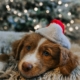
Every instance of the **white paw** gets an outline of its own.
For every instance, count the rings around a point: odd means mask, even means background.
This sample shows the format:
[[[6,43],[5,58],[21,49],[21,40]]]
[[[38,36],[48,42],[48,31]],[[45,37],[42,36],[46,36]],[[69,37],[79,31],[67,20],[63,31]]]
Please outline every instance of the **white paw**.
[[[0,71],[1,71],[5,68],[7,63],[3,62],[0,62]]]

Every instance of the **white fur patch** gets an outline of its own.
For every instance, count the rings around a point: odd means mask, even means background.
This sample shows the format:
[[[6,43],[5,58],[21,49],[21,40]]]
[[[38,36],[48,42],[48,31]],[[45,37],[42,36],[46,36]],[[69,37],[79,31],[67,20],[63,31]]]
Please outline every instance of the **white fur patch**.
[[[40,45],[46,41],[45,37],[44,39],[43,37],[39,42],[37,46],[37,47],[33,53],[27,53],[21,61],[19,65],[20,69],[21,67],[23,62],[27,62],[30,63],[34,66],[36,66],[36,63],[38,63],[38,60],[37,56],[36,56]]]
[[[1,71],[5,68],[6,64],[5,62],[0,62],[0,71]]]

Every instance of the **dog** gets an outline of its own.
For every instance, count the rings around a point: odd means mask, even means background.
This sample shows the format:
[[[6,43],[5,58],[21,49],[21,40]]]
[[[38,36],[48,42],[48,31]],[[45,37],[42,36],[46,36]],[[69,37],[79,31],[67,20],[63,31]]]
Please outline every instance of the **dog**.
[[[79,59],[78,55],[73,54],[69,49],[65,48],[59,44],[56,43],[49,40],[41,35],[37,33],[30,33],[32,34],[25,35],[22,39],[18,40],[17,39],[14,43],[13,41],[12,49],[12,53],[13,51],[12,55],[15,59],[19,61],[18,65],[18,69],[22,76],[26,78],[32,78],[40,75],[48,71],[56,68],[59,67],[60,71],[60,73],[64,76],[69,76],[72,71],[77,67],[79,63]],[[1,56],[0,54],[0,70],[2,70],[6,64],[6,63],[11,55],[6,54],[2,54]]]

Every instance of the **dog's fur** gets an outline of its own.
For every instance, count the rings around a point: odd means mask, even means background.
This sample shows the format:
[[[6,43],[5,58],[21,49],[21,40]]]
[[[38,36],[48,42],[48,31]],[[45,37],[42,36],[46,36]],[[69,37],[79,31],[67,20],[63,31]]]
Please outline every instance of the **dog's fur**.
[[[76,68],[79,63],[78,62],[79,60],[78,55],[75,55],[67,49],[56,43],[52,42],[40,35],[36,33],[31,33],[33,34],[29,34],[24,37],[21,39],[14,42],[12,47],[13,52],[12,57],[13,55],[15,59],[19,61],[18,68],[19,72],[26,78],[31,78],[37,76],[38,76],[49,70],[54,69],[58,67],[60,68],[60,72],[65,76],[71,75],[69,74]],[[7,56],[9,55],[0,55],[0,63],[1,65],[3,61],[4,64],[8,59],[8,57],[11,55]],[[0,66],[2,70],[4,68]]]

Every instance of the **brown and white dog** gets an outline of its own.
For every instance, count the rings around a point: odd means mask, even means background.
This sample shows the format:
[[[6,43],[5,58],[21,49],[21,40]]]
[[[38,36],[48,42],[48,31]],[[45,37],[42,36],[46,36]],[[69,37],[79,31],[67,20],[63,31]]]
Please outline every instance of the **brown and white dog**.
[[[71,51],[54,42],[50,41],[44,37],[37,33],[31,33],[33,34],[29,34],[22,38],[23,39],[18,40],[13,43],[13,55],[16,60],[19,60],[18,67],[18,69],[21,74],[22,75],[26,78],[32,78],[40,75],[44,73],[49,70],[54,69],[58,67],[60,68],[60,72],[65,76],[67,76],[77,67],[78,63],[78,56],[77,56],[70,52]],[[0,71],[6,63],[4,63],[8,60],[9,56],[7,55],[0,55]]]

